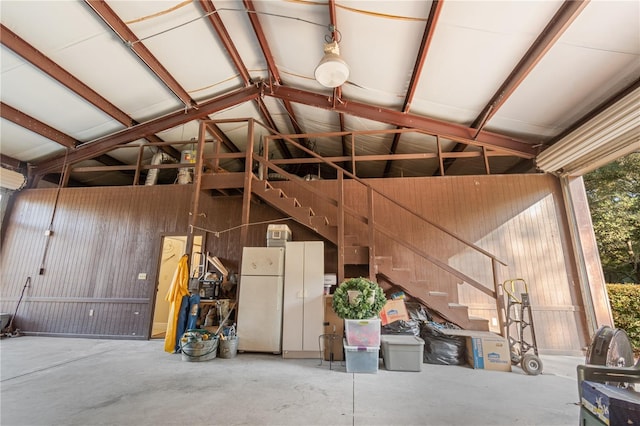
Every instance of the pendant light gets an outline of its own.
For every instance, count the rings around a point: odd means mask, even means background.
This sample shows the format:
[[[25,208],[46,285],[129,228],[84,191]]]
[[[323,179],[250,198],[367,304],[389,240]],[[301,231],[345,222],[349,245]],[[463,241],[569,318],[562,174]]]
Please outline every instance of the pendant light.
[[[322,85],[329,88],[334,88],[342,85],[347,81],[350,72],[349,67],[345,61],[341,58],[338,44],[336,40],[324,44],[324,56],[318,65],[315,70],[315,79]]]

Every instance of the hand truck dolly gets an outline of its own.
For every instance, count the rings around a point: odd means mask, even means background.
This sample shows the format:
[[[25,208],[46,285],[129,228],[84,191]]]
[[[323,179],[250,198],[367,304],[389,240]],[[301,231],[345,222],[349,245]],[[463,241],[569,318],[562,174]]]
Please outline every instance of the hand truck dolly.
[[[529,375],[537,375],[541,373],[543,367],[542,362],[539,357],[528,289],[528,286],[525,280],[521,278],[506,280],[503,284],[503,288],[508,297],[506,313],[506,336],[509,343],[511,355],[511,361],[513,365],[520,364],[524,372]],[[530,341],[525,340],[525,331],[529,329]],[[515,330],[512,334],[512,325]]]

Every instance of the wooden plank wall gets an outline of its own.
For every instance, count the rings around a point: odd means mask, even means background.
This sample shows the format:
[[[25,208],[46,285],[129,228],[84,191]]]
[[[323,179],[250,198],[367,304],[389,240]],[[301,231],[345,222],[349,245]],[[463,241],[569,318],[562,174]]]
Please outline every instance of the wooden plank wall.
[[[190,186],[167,185],[150,187],[66,188],[61,190],[43,276],[38,273],[56,193],[55,189],[24,190],[18,195],[8,224],[1,256],[0,310],[13,313],[27,275],[33,277],[17,316],[17,324],[24,330],[49,334],[144,338],[149,335],[162,235],[186,235],[191,195]],[[376,188],[505,260],[509,266],[499,268],[500,280],[522,277],[529,283],[540,348],[548,352],[575,353],[587,345],[588,335],[557,179],[544,175],[506,175],[368,180]],[[409,215],[397,211],[376,196],[376,220],[404,239],[491,287],[491,268],[487,259]],[[234,272],[238,272],[242,248],[239,241],[242,197],[204,197],[196,226],[212,231],[206,237],[207,250]],[[423,282],[431,289],[448,292],[461,303],[470,305],[472,314],[491,319],[496,317],[495,306],[490,299],[378,234],[376,254],[392,256],[395,266],[410,269],[413,280]],[[249,246],[265,246],[267,223],[286,223],[292,228],[294,240],[319,240],[317,235],[291,220],[282,222],[283,214],[259,202],[252,202]],[[274,182],[306,204],[335,221],[335,209],[320,202],[317,196],[302,193],[286,182]],[[346,181],[346,197],[352,207],[365,213],[366,191],[355,182]],[[325,244],[326,272],[336,272],[337,252],[333,245]],[[349,217],[346,224],[363,245],[367,243],[365,227]],[[335,193],[335,181],[315,181],[314,185],[328,193]],[[148,274],[146,280],[136,279],[141,272]]]
[[[0,311],[14,313],[27,277],[31,277],[31,286],[26,289],[16,317],[16,324],[22,331],[52,335],[67,335],[128,338],[148,338],[152,318],[162,237],[166,235],[187,235],[192,186],[152,186],[87,188],[65,188],[61,190],[55,213],[43,274],[39,273],[47,238],[44,231],[49,228],[56,197],[56,189],[35,189],[18,192],[4,239],[1,259]],[[230,270],[237,272],[242,249],[239,244],[239,229],[225,231],[240,224],[242,201],[240,197],[203,197],[200,202],[205,216],[200,216],[197,226],[219,232],[219,238],[210,233],[206,240],[207,250],[219,257]],[[264,205],[254,204],[251,221],[260,222],[281,218],[282,214]],[[249,243],[262,246],[266,245],[266,223],[250,227]],[[147,273],[147,279],[139,280],[138,273]]]
[[[378,190],[493,254],[509,265],[498,267],[499,282],[522,277],[530,287],[531,301],[539,346],[549,353],[564,353],[581,354],[589,339],[579,284],[558,180],[550,175],[495,175],[397,179],[372,179],[366,181]],[[492,270],[490,260],[411,215],[394,207],[377,195],[374,199],[375,220],[399,237],[493,289]],[[470,306],[470,314],[489,319],[493,331],[499,332],[495,301],[378,233],[376,239],[376,255],[391,256],[395,267],[409,269],[413,282],[419,282],[419,288],[450,293],[452,300]],[[303,205],[311,204],[316,212],[335,220],[335,209],[319,203],[316,196],[305,195],[290,183],[278,183],[287,193],[296,194]],[[347,204],[364,213],[366,204],[366,191],[356,182],[346,181]],[[360,244],[367,244],[366,228],[347,218],[347,233],[356,234]],[[335,197],[336,191],[335,181],[321,181],[312,183]]]

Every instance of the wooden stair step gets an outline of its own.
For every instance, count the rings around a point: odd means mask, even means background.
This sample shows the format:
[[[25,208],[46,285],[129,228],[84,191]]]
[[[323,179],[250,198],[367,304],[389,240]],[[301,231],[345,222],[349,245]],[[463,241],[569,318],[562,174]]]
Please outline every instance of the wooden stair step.
[[[310,216],[310,221],[312,225],[321,226],[328,226],[329,224],[329,220],[324,216]]]
[[[300,207],[295,207],[294,210],[296,212],[301,216],[298,217],[302,217],[305,216],[310,217],[315,216],[315,214],[313,210],[309,207],[303,206],[298,206]]]

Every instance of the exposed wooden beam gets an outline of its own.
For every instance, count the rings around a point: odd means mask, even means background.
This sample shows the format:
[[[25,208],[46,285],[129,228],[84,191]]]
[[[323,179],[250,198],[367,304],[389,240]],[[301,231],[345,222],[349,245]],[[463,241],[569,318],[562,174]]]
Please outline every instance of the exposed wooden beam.
[[[255,100],[261,93],[260,86],[254,85],[228,93],[199,104],[198,109],[192,108],[186,112],[182,109],[155,119],[95,140],[84,144],[68,155],[67,162],[71,164],[81,160],[89,159],[106,152],[115,147],[174,127],[191,121],[204,118],[211,114],[238,104]],[[37,176],[61,170],[64,164],[64,155],[39,164],[34,171]]]
[[[108,5],[105,1],[91,0],[84,0],[122,40],[177,97],[189,108],[198,106],[188,93],[159,61],[137,37],[131,30]]]
[[[403,106],[402,111],[409,112],[422,71],[437,24],[444,2],[443,0],[434,0],[431,5],[429,14],[416,60]],[[390,154],[395,154],[400,140],[401,134],[397,132],[394,136],[390,150]],[[390,172],[392,161],[387,161],[385,166],[384,177],[388,176]]]
[[[526,158],[534,158],[537,152],[532,145],[514,138],[490,132],[482,132],[476,139],[472,139],[476,130],[468,127],[431,118],[389,109],[344,99],[335,103],[325,95],[288,87],[275,85],[270,87],[265,87],[264,94],[319,108],[341,112],[352,115],[397,126],[418,129],[430,134],[436,134],[448,139],[478,146],[484,146],[510,152],[514,155]]]

